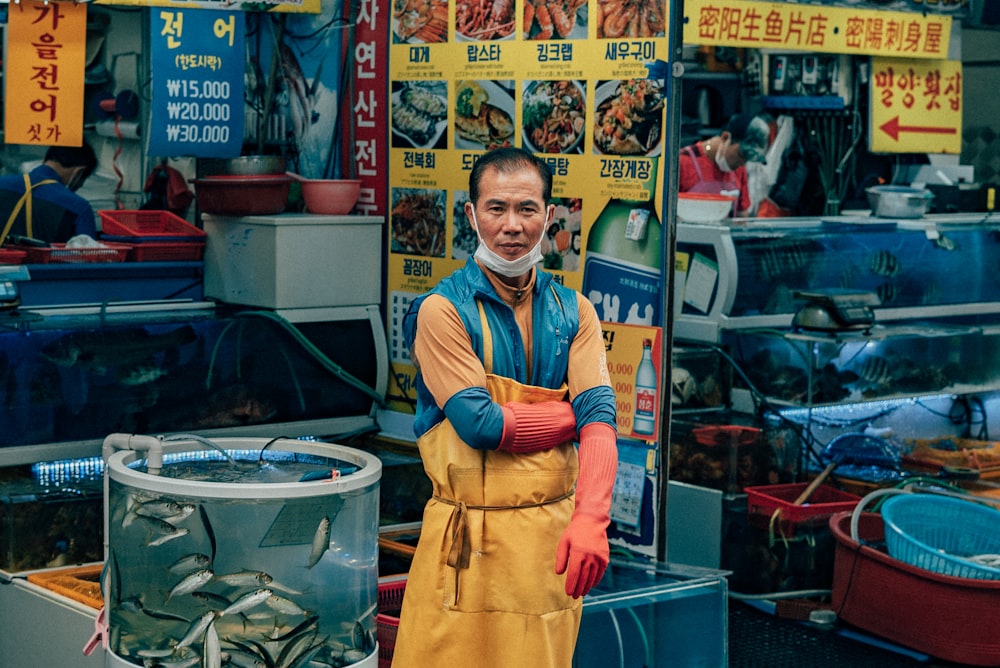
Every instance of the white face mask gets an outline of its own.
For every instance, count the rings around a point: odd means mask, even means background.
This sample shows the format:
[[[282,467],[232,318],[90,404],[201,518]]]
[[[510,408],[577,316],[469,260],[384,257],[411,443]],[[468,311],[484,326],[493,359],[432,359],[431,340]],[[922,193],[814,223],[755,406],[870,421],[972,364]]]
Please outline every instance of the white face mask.
[[[717,149],[715,157],[715,162],[717,166],[722,172],[729,173],[733,171],[725,157],[725,152],[728,148],[730,144],[730,140],[726,140],[721,147]]]
[[[513,260],[508,260],[500,256],[487,247],[478,229],[478,223],[474,209],[472,209],[472,217],[479,243],[474,256],[483,266],[499,274],[510,278],[514,278],[522,276],[543,259],[541,245],[544,232],[540,237],[538,243],[525,255]],[[548,215],[542,229],[546,229],[548,225]]]

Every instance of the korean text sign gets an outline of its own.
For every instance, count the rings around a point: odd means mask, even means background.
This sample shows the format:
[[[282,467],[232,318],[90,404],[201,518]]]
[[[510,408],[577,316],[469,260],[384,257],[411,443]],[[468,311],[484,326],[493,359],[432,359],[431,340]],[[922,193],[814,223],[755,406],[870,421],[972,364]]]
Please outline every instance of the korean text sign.
[[[950,16],[815,5],[784,3],[758,3],[741,0],[687,0],[684,4],[685,19],[684,44],[725,45],[736,47],[803,50],[854,55],[877,55],[906,58],[944,58],[948,54],[952,20]]]
[[[206,10],[162,10],[150,10],[152,79],[153,85],[148,155],[181,155],[199,157],[234,157],[240,154],[243,138],[245,16],[241,13]]]
[[[86,42],[86,5],[66,2],[37,2],[25,0],[9,6],[5,109],[5,135],[7,143],[21,144],[80,146],[83,139],[84,70]]]

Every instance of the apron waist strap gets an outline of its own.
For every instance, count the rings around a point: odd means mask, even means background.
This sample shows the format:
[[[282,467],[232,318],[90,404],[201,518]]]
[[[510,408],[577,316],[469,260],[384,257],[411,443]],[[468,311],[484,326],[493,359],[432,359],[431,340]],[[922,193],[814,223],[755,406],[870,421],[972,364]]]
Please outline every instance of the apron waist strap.
[[[447,561],[448,566],[458,569],[464,569],[469,567],[471,555],[471,542],[468,532],[468,511],[472,510],[495,511],[534,508],[560,502],[572,497],[574,492],[571,490],[561,495],[544,501],[522,504],[498,505],[471,505],[464,502],[435,495],[431,498],[437,501],[454,507],[451,519],[452,542]]]

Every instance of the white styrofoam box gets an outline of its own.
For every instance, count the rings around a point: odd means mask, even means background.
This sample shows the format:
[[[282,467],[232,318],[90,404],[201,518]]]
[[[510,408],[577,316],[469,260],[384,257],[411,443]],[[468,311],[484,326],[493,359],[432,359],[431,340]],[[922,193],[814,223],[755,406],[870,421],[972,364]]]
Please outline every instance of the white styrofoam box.
[[[379,304],[382,297],[383,218],[376,216],[335,216],[304,214],[234,217],[203,214],[203,222],[206,235],[204,293],[207,297],[228,303],[267,308],[298,308]]]

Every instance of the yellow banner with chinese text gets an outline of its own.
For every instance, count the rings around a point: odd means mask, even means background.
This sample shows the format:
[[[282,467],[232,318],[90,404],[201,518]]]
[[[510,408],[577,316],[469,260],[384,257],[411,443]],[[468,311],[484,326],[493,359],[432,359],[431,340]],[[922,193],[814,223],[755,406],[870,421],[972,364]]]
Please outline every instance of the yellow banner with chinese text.
[[[5,80],[5,143],[50,146],[81,146],[83,138],[84,75],[86,42],[86,5],[69,2],[39,2],[26,0],[10,5],[8,15],[8,43]]]
[[[744,0],[685,0],[683,43],[695,45],[722,45],[747,48],[796,50],[854,55],[878,55],[888,57],[946,59],[949,50],[952,20],[951,16],[816,5],[748,2]]]

